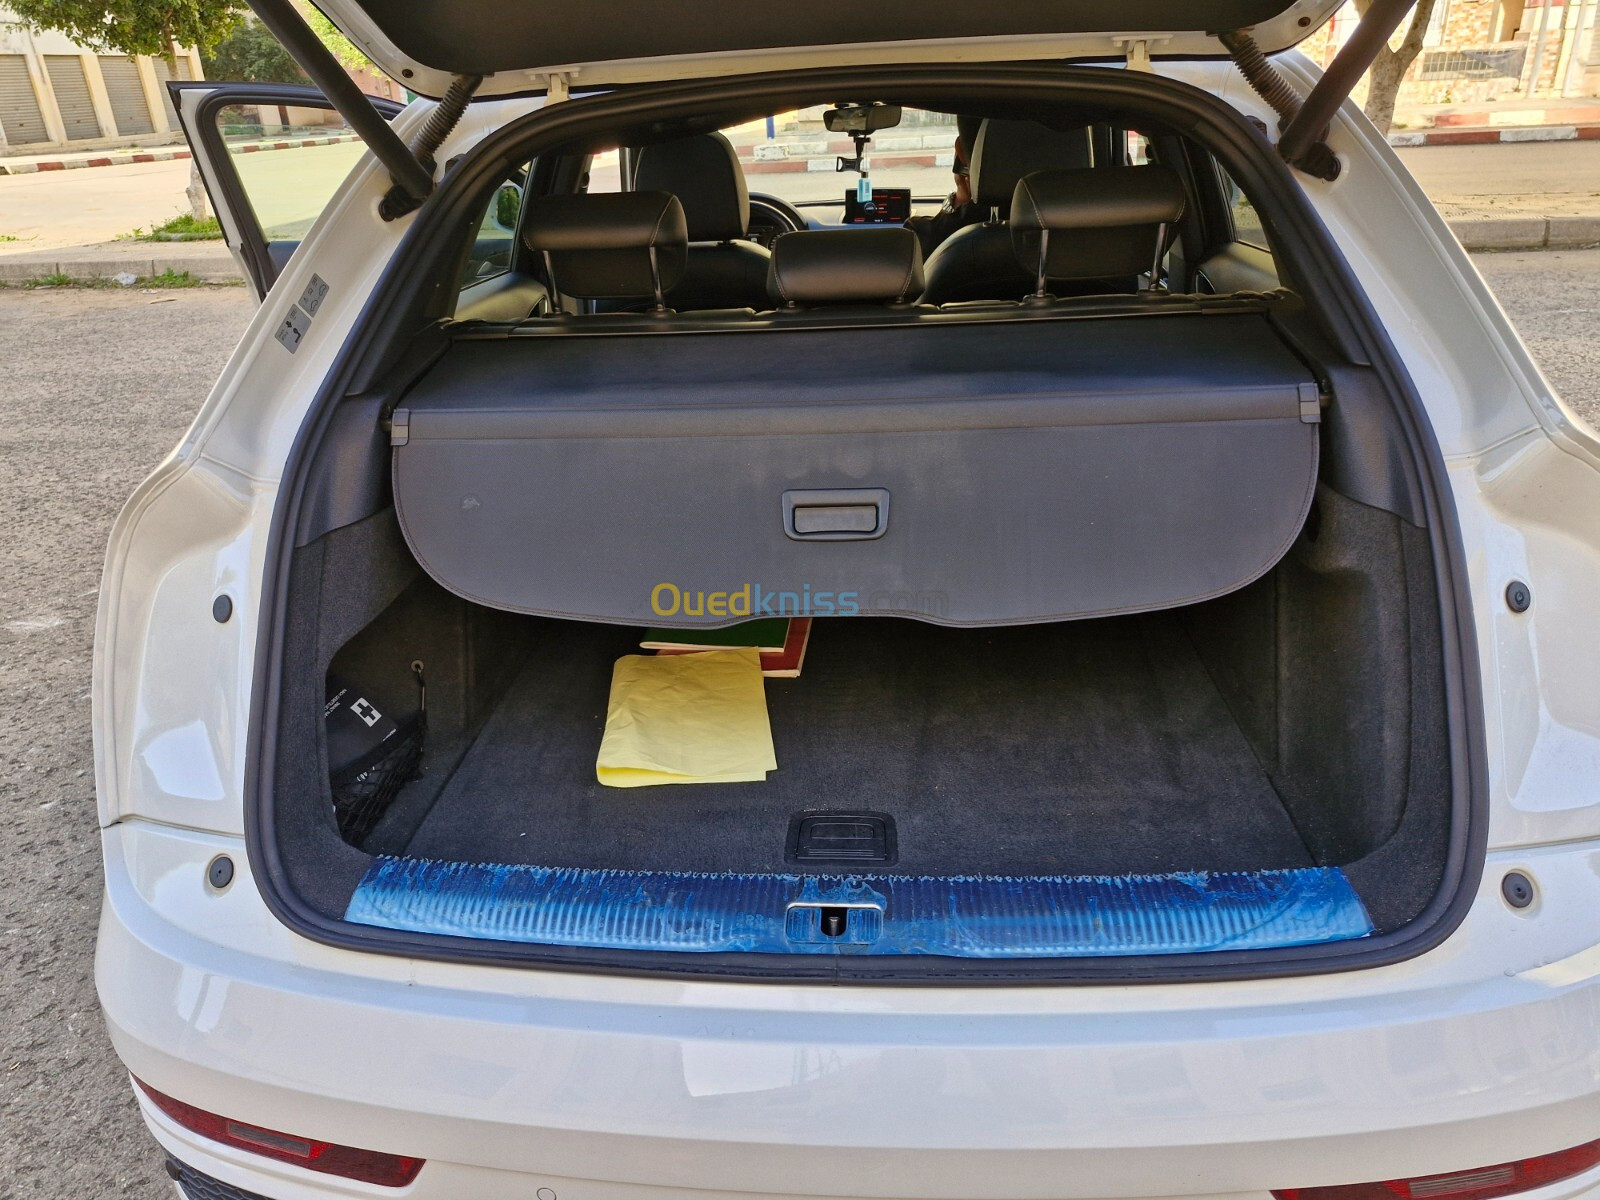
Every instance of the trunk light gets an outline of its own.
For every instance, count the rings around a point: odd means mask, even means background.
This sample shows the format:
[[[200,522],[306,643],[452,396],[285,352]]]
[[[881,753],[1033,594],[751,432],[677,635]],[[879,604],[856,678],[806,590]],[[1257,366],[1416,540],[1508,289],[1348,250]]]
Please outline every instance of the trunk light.
[[[1511,1162],[1456,1172],[1359,1184],[1273,1190],[1276,1200],[1449,1200],[1489,1200],[1535,1189],[1576,1176],[1600,1164],[1600,1139],[1574,1148]]]
[[[221,1144],[322,1173],[390,1187],[399,1187],[413,1182],[423,1164],[424,1159],[371,1151],[278,1132],[213,1114],[169,1097],[136,1079],[137,1086],[167,1116],[186,1129]]]

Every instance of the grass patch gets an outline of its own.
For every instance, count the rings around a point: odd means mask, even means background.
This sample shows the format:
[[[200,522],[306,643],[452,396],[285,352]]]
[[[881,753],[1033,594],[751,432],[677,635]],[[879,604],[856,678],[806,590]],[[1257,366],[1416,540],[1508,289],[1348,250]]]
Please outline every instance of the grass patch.
[[[22,239],[14,235],[0,233],[0,243],[15,243],[21,241]]]
[[[88,289],[183,289],[216,286],[239,286],[243,282],[239,280],[220,281],[214,285],[193,275],[190,271],[169,269],[152,276],[141,276],[131,283],[121,283],[114,277],[90,276],[75,276],[62,272],[53,272],[40,275],[13,285],[28,289],[65,288]]]
[[[50,272],[25,281],[22,286],[30,289],[37,288],[73,286],[76,281],[69,275],[59,272]]]
[[[142,286],[157,288],[189,288],[203,286],[203,282],[187,271],[178,271],[167,269],[156,275],[140,281]]]
[[[153,223],[148,232],[142,227],[137,227],[129,233],[118,235],[119,240],[134,240],[150,242],[191,241],[198,240],[217,240],[223,236],[218,219],[213,216],[198,221],[191,213],[183,213],[160,223]]]

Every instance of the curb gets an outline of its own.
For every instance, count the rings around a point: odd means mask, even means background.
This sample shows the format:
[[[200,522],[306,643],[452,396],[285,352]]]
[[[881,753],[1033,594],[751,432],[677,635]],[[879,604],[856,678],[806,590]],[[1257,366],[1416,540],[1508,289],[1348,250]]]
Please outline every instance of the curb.
[[[167,273],[186,273],[204,283],[236,283],[240,281],[239,270],[231,258],[168,255],[134,258],[112,258],[59,262],[43,259],[0,258],[0,284],[20,284],[49,275],[61,275],[77,283],[106,281],[119,274],[128,273],[143,279]]]
[[[101,155],[10,163],[0,158],[0,176],[29,174],[40,172],[192,159],[192,152],[186,148],[174,148],[116,152]],[[228,147],[232,154],[241,154],[328,145],[358,141],[354,134],[264,142],[239,143]]]
[[[1433,124],[1435,128],[1456,127],[1471,127],[1478,128],[1501,127],[1508,128],[1538,126],[1583,125],[1591,122],[1598,116],[1594,103],[1582,103],[1566,107],[1528,108],[1491,108],[1442,112],[1435,116]]]
[[[1600,246],[1600,216],[1557,216],[1551,217],[1462,218],[1447,221],[1451,230],[1468,251],[1580,249]]]
[[[1388,139],[1390,146],[1400,148],[1439,145],[1464,145],[1585,140],[1600,140],[1600,125],[1550,125],[1546,126],[1512,126],[1488,128],[1439,128],[1390,134]]]

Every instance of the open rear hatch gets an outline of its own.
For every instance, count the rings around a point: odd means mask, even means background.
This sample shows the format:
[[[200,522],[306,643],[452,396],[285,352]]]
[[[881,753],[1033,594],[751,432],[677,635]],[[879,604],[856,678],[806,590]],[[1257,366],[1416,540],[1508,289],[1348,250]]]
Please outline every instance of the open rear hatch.
[[[1333,14],[1341,0],[1118,0],[1016,0],[986,7],[966,0],[893,0],[865,5],[820,4],[753,6],[743,0],[674,0],[641,8],[636,0],[592,0],[579,4],[523,4],[494,0],[321,0],[319,6],[380,68],[423,96],[442,97],[456,75],[486,76],[478,94],[486,96],[543,90],[559,75],[562,88],[595,88],[637,82],[860,63],[1010,61],[1123,58],[1136,43],[1152,54],[1191,57],[1223,54],[1216,32],[1249,28],[1262,52],[1274,53],[1299,43]]]
[[[809,311],[673,313],[659,302],[656,218],[646,243],[584,245],[612,272],[622,251],[660,306],[647,314],[572,312],[504,325],[442,320],[392,349],[367,388],[341,396],[299,473],[266,698],[257,874],[290,924],[335,944],[427,956],[740,977],[969,980],[1093,978],[1224,975],[1401,958],[1454,927],[1473,860],[1469,632],[1462,634],[1455,533],[1409,386],[1378,332],[1330,337],[1326,309],[1361,298],[1333,255],[1295,254],[1304,290],[1212,297],[1140,294]],[[656,625],[704,630],[754,615],[760,593],[814,619],[801,674],[760,684],[777,765],[761,777],[629,790],[605,786],[597,760],[614,712],[613,670]],[[605,21],[507,17],[470,57],[497,6],[463,6],[430,67],[368,45],[396,73],[500,68],[508,90],[614,33]],[[555,105],[526,124],[595,122],[653,96],[681,116],[703,101],[662,85]],[[1201,110],[1188,89],[1130,73],[1054,67],[1037,88],[1154,92]],[[334,761],[327,715],[341,705],[395,733],[369,757]],[[1257,35],[1319,21],[1328,5],[1248,12],[1223,6],[1218,23],[1257,21]],[[411,38],[404,18],[441,25],[443,8],[376,7],[367,37]],[[1258,193],[1264,217],[1321,251],[1314,213]],[[1208,131],[1229,141],[1245,185],[1262,142],[1231,110]],[[790,47],[757,16],[729,27],[728,70],[754,47]],[[919,32],[975,36],[951,4],[899,14]],[[1040,22],[1100,6],[1037,4],[1000,19]],[[423,213],[407,245],[423,245],[424,222],[470,202],[442,194]],[[553,250],[544,265],[578,296],[618,294],[579,285]],[[1110,40],[1085,19],[1061,28],[1085,47]],[[349,787],[383,796],[356,821]],[[1173,46],[1217,47],[1179,24]],[[363,10],[329,5],[359,35]],[[713,4],[683,28],[712,29]],[[1272,187],[1296,190],[1279,163]]]

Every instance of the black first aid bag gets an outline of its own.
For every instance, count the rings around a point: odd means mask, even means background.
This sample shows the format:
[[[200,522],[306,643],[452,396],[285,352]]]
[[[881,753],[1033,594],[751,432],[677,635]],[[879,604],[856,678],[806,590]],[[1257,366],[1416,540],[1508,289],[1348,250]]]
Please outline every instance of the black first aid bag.
[[[328,676],[324,717],[332,800],[339,831],[346,841],[357,845],[370,831],[392,803],[402,786],[418,777],[426,728],[426,692],[419,663],[413,666],[422,698],[415,711],[393,710],[388,699],[376,696],[336,676]]]

